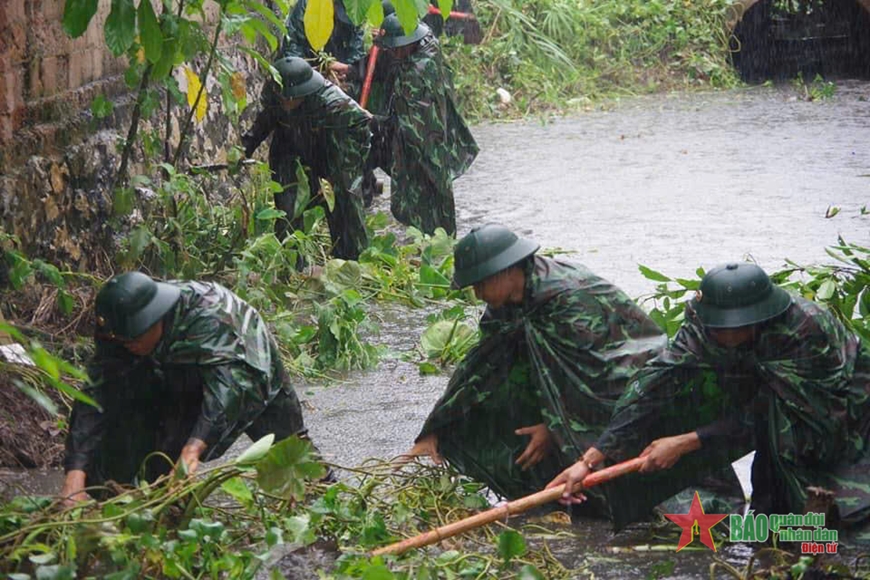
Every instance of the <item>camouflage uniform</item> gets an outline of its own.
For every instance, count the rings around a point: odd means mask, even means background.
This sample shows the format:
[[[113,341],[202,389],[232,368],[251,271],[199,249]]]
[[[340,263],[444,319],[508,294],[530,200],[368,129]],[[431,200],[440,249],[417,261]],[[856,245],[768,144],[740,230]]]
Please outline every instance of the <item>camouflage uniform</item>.
[[[269,154],[269,161],[274,180],[282,185],[284,191],[275,195],[276,207],[286,212],[293,229],[302,229],[302,216],[293,219],[296,199],[296,159],[306,166],[312,200],[319,194],[319,179],[324,178],[332,185],[335,195],[335,206],[332,212],[326,211],[333,243],[333,255],[338,258],[356,259],[368,243],[365,227],[361,187],[364,164],[369,151],[371,135],[369,128],[370,116],[337,87],[327,81],[324,87],[306,97],[296,109],[287,111],[281,107],[277,84],[269,82],[263,90],[262,107],[251,130],[242,138],[249,156],[263,140],[273,133]],[[288,222],[280,219],[276,226],[276,234],[283,239]]]
[[[391,152],[391,211],[398,221],[431,234],[439,226],[452,235],[456,230],[454,200],[452,182],[468,169],[480,150],[464,121],[456,109],[452,73],[443,58],[436,38],[430,34],[420,41],[415,51],[406,59],[393,61],[388,91],[390,102],[387,129]]]
[[[243,432],[255,440],[272,432],[278,440],[294,435],[306,436],[300,404],[284,370],[278,349],[258,312],[223,286],[211,283],[171,283],[181,290],[179,301],[163,316],[164,334],[154,351],[146,357],[135,357],[117,342],[98,339],[96,353],[88,369],[92,384],[85,391],[99,403],[104,411],[76,401],[71,415],[65,462],[66,470],[86,470],[88,486],[107,481],[132,482],[147,454],[160,451],[174,461],[189,438],[199,438],[208,445],[202,461],[221,456]],[[150,459],[143,474],[150,481],[172,468],[163,458]]]
[[[361,88],[360,80],[364,78],[366,53],[364,43],[364,32],[362,27],[347,23],[335,17],[333,32],[323,49],[327,53],[339,61],[350,66],[350,71],[347,79],[348,85],[346,93],[357,99]],[[286,23],[287,34],[284,38],[281,48],[281,54],[289,56],[295,56],[306,59],[313,59],[317,57],[317,53],[312,48],[307,39],[304,29],[304,14],[308,0],[298,0]]]
[[[702,442],[701,450],[684,455],[672,469],[653,473],[627,476],[608,484],[608,492],[620,501],[612,503],[617,528],[639,518],[648,508],[682,488],[697,475],[725,465],[754,449],[756,454],[752,469],[753,507],[759,513],[803,512],[807,486],[820,486],[836,492],[840,518],[847,524],[862,522],[870,513],[870,448],[867,443],[870,432],[870,351],[830,313],[815,303],[797,297],[783,314],[759,325],[759,334],[751,345],[728,349],[717,345],[704,330],[691,304],[687,305],[686,320],[669,348],[659,357],[646,365],[620,401],[610,425],[595,446],[615,462],[636,455],[654,439],[696,430]]]
[[[536,256],[524,263],[526,284],[524,303],[486,310],[480,322],[481,340],[455,370],[445,393],[428,418],[417,440],[431,433],[437,434],[439,452],[462,472],[482,481],[503,496],[513,497],[540,490],[558,472],[574,462],[598,437],[611,417],[613,407],[634,372],[666,345],[666,336],[626,294],[581,266]],[[556,449],[546,459],[525,472],[514,462],[528,444],[528,437],[514,434],[514,429],[544,423],[553,435]]]

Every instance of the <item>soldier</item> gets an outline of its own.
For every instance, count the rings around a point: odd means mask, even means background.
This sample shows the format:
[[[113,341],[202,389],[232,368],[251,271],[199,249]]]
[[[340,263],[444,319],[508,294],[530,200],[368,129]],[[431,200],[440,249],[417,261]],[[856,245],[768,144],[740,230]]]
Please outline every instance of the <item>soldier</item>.
[[[456,231],[453,189],[452,182],[466,171],[477,155],[478,148],[468,128],[456,109],[452,73],[443,58],[437,40],[425,24],[419,24],[411,34],[406,34],[394,13],[384,19],[378,41],[391,56],[391,81],[387,83],[390,103],[386,120],[378,119],[375,134],[387,136],[391,154],[391,210],[396,219],[430,234],[439,226],[452,235]]]
[[[298,202],[296,169],[298,160],[306,169],[311,197],[326,205],[320,194],[320,177],[332,184],[335,198],[334,210],[326,211],[333,243],[333,256],[345,259],[356,259],[368,243],[365,227],[361,187],[364,164],[369,151],[371,135],[369,128],[371,117],[353,100],[311,68],[302,58],[282,57],[273,64],[283,79],[283,88],[271,81],[264,87],[261,100],[262,108],[249,132],[242,137],[247,157],[252,156],[257,147],[272,133],[269,160],[274,180],[282,185],[283,191],[275,194],[275,206],[286,213],[286,218],[276,221],[276,234],[281,240],[286,235],[288,224],[295,229],[301,229],[304,205]]]
[[[408,456],[429,455],[438,463],[443,457],[464,474],[482,481],[501,496],[514,497],[539,490],[557,472],[574,461],[603,430],[632,373],[666,345],[666,337],[656,324],[623,292],[584,267],[535,255],[539,244],[518,237],[501,225],[490,224],[474,229],[456,245],[454,285],[461,287],[473,285],[476,296],[488,304],[480,323],[481,340],[458,366],[443,395],[426,421]]]
[[[342,82],[347,83],[346,92],[350,95],[356,97],[359,91],[359,84],[365,73],[365,61],[364,32],[362,27],[354,25],[348,16],[341,0],[335,0],[333,31],[323,50],[337,60],[330,65],[330,69]],[[312,60],[318,56],[309,43],[304,30],[304,14],[309,0],[298,0],[286,23],[287,33],[282,44],[281,51],[282,55]]]
[[[619,403],[608,428],[580,460],[549,485],[580,482],[589,470],[607,461],[619,461],[640,453],[647,458],[641,474],[614,481],[611,487],[618,524],[633,521],[649,507],[683,487],[689,479],[757,450],[752,466],[753,508],[757,513],[803,513],[808,485],[834,491],[840,519],[847,524],[862,522],[870,513],[870,495],[865,491],[870,480],[870,351],[826,309],[800,297],[793,297],[773,283],[759,266],[747,263],[733,263],[713,269],[704,276],[697,296],[686,305],[685,321],[669,348],[658,358],[646,364]]]
[[[110,480],[131,484],[141,468],[147,481],[169,472],[173,466],[160,457],[152,457],[142,466],[147,455],[158,451],[184,462],[189,472],[196,471],[198,463],[221,456],[243,432],[255,440],[271,433],[279,440],[293,435],[306,436],[300,404],[283,367],[279,350],[258,312],[226,288],[214,283],[186,282],[160,283],[137,271],[113,277],[96,296],[96,352],[89,366],[90,384],[86,391],[103,410],[76,401],[71,414],[65,461],[66,479],[60,495],[73,501],[87,499],[84,489]]]

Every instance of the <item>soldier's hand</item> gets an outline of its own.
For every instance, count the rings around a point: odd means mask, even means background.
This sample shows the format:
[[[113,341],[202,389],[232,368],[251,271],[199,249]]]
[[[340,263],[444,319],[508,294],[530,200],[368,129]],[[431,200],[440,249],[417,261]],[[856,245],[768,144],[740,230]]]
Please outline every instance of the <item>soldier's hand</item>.
[[[580,484],[591,471],[585,460],[581,459],[561,473],[548,484],[545,488],[550,488],[557,487],[564,484],[566,487],[559,502],[564,505],[579,504],[587,500],[587,497],[579,491],[572,493],[576,486]]]
[[[86,478],[85,470],[70,470],[67,474],[62,488],[59,494],[64,507],[71,507],[81,502],[91,499],[89,495],[84,491]]]
[[[524,470],[531,468],[542,460],[549,454],[552,444],[552,437],[549,431],[543,423],[532,426],[520,428],[515,431],[516,435],[529,435],[531,438],[526,448],[521,455],[517,458],[515,463],[519,465]]]
[[[345,80],[350,72],[350,65],[336,61],[330,64],[330,70],[341,80]]]
[[[406,463],[415,457],[424,456],[428,456],[437,465],[441,465],[443,460],[438,451],[437,435],[433,433],[422,438],[415,443],[409,451],[397,458],[396,463],[401,464]]]
[[[700,440],[694,431],[686,434],[658,439],[654,441],[644,449],[640,456],[647,459],[639,470],[642,474],[671,468],[685,454],[700,448]]]
[[[200,455],[205,451],[207,446],[205,442],[199,439],[191,438],[185,445],[180,453],[179,462],[184,462],[188,475],[193,475],[198,468]]]

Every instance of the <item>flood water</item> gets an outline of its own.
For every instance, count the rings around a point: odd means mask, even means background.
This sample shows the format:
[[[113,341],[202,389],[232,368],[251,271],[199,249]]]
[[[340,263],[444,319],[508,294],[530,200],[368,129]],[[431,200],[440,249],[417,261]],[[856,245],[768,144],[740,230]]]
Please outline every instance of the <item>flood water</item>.
[[[653,283],[641,277],[636,265],[643,264],[672,276],[693,277],[695,269],[750,256],[767,270],[778,269],[787,257],[799,263],[829,262],[825,247],[836,243],[838,234],[850,241],[870,244],[870,216],[860,216],[860,208],[870,203],[870,83],[843,81],[833,98],[811,103],[797,98],[802,94],[790,86],[683,95],[663,95],[627,100],[569,118],[478,126],[473,129],[482,151],[469,173],[455,183],[460,235],[485,222],[499,222],[547,247],[573,251],[571,257],[636,297],[652,291]],[[450,375],[420,376],[415,365],[394,357],[370,371],[350,373],[341,384],[298,384],[311,436],[330,461],[350,466],[370,457],[392,457],[408,449]],[[576,537],[550,544],[569,567],[578,567],[577,577],[648,578],[656,565],[663,565],[662,578],[708,578],[712,552],[647,548],[668,543],[653,537],[648,526],[636,526],[614,538],[605,522],[586,520],[571,528]],[[371,313],[381,325],[377,341],[398,353],[415,347],[428,312],[388,305]],[[720,545],[719,557],[742,566],[752,552],[746,545]],[[23,485],[44,484],[52,475],[15,479]],[[829,204],[842,208],[832,220],[824,217]],[[387,195],[376,199],[376,208],[388,210]],[[746,482],[749,462],[742,461],[738,470]]]

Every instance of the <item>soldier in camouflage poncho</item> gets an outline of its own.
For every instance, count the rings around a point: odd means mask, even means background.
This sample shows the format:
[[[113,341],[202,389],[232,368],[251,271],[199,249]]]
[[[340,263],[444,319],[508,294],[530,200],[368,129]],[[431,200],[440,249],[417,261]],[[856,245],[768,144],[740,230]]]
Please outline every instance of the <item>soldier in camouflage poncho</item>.
[[[90,385],[86,391],[103,410],[76,401],[71,415],[65,462],[67,476],[61,496],[76,500],[85,498],[84,487],[97,485],[109,480],[130,484],[140,472],[149,482],[173,467],[162,457],[152,457],[139,472],[147,455],[157,451],[184,462],[192,473],[200,462],[221,456],[243,432],[256,440],[272,432],[278,441],[292,435],[306,436],[300,404],[283,367],[278,348],[258,312],[227,289],[214,283],[183,282],[161,283],[135,271],[111,279],[96,297],[96,353],[89,367]]]
[[[431,455],[437,461],[443,456],[460,471],[483,482],[502,496],[514,497],[540,490],[561,468],[572,463],[600,435],[612,413],[613,406],[633,373],[667,344],[665,334],[625,293],[581,266],[533,255],[539,245],[519,238],[501,226],[490,224],[474,230],[459,242],[455,250],[456,286],[474,285],[475,294],[489,305],[480,322],[481,339],[454,372],[446,391],[429,416],[410,455]]]
[[[261,143],[271,134],[269,161],[274,180],[283,186],[283,191],[275,194],[276,207],[284,211],[287,218],[276,221],[276,234],[281,240],[286,235],[288,225],[301,230],[304,203],[300,203],[298,195],[297,161],[306,167],[311,198],[326,206],[326,202],[320,194],[320,178],[326,179],[332,186],[335,198],[334,208],[326,211],[333,243],[333,256],[345,259],[356,259],[368,243],[365,227],[361,188],[364,164],[369,151],[371,135],[369,128],[370,116],[343,92],[311,68],[303,59],[284,56],[275,63],[284,83],[283,89],[273,82],[267,83],[263,90],[262,107],[250,131],[243,136],[246,154],[250,157]]]
[[[686,320],[668,349],[639,373],[620,402],[607,430],[577,464],[565,471],[551,485],[579,482],[588,472],[587,464],[623,460],[641,453],[648,458],[642,472],[606,485],[618,528],[640,517],[653,505],[686,486],[690,479],[722,466],[756,449],[752,470],[753,506],[757,513],[803,513],[809,485],[833,490],[840,520],[846,524],[864,523],[870,515],[870,445],[870,350],[825,308],[775,287],[760,267],[742,262],[712,269],[702,280],[698,296],[686,306]]]
[[[376,134],[385,135],[390,146],[391,210],[397,220],[431,234],[439,226],[452,235],[456,232],[454,199],[452,182],[467,170],[477,155],[479,149],[468,128],[456,109],[452,74],[441,54],[437,40],[422,23],[411,34],[406,35],[396,15],[385,17],[378,42],[391,53],[391,79],[388,83],[389,106],[388,119],[377,124]]]
[[[322,50],[336,59],[331,65],[331,71],[347,84],[345,92],[356,98],[360,88],[360,82],[365,76],[365,61],[364,32],[362,27],[354,25],[348,16],[341,0],[334,0],[334,15],[333,32]],[[309,59],[317,58],[317,53],[311,46],[305,34],[304,15],[309,0],[298,0],[286,23],[287,32],[281,47],[281,55]]]

